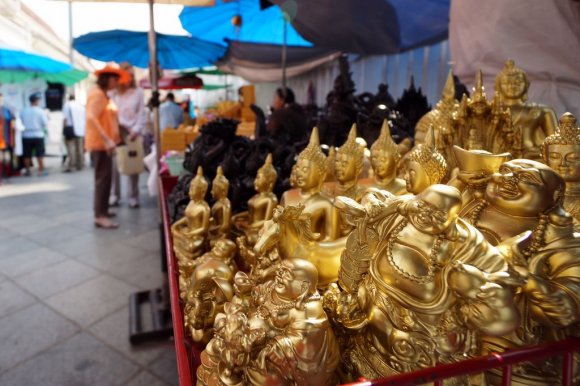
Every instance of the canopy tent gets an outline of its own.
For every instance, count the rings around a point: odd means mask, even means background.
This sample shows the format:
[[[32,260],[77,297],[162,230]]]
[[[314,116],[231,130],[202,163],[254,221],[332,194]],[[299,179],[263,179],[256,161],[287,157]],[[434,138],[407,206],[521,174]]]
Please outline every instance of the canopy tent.
[[[180,18],[183,28],[191,34],[201,39],[217,43],[221,43],[226,39],[250,43],[275,44],[281,45],[285,43],[290,46],[312,46],[312,44],[303,38],[293,27],[288,25],[285,32],[285,22],[283,14],[280,8],[275,6],[262,10],[259,0],[239,0],[235,1],[215,0],[215,6],[209,7],[185,7],[181,13]]]
[[[159,89],[166,90],[189,89],[201,89],[204,85],[202,79],[194,75],[182,75],[180,76],[165,76],[159,79],[158,84]],[[151,85],[148,79],[144,78],[139,82],[140,87],[150,89]]]
[[[315,0],[293,0],[295,8],[292,12],[291,24],[302,37],[318,46],[346,52],[366,55],[381,54],[392,54],[435,43],[447,39],[448,31],[450,0]],[[289,2],[285,0],[269,0],[287,9]]]
[[[66,71],[53,73],[49,73],[34,71],[4,71],[0,70],[0,83],[22,83],[32,79],[42,79],[48,82],[55,83],[61,83],[68,87],[88,77],[88,72],[75,69]]]
[[[226,55],[218,64],[218,68],[226,72],[234,73],[252,82],[266,82],[279,81],[283,76],[283,71],[280,67],[280,51],[279,46],[266,44],[256,44],[232,41],[229,41],[228,49]],[[286,73],[291,77],[304,73],[335,59],[340,55],[338,52],[326,49],[314,47],[287,47],[287,64]]]
[[[74,39],[73,47],[82,54],[88,57],[102,61],[128,62],[135,66],[144,68],[148,66],[150,61],[148,36],[147,32],[141,32],[122,30],[111,30],[86,34]],[[183,69],[210,65],[225,54],[226,49],[224,45],[213,43],[190,37],[160,34],[156,33],[158,64],[164,69]]]
[[[5,46],[0,46],[0,70],[28,72],[34,72],[53,73],[71,70],[71,65],[48,57]]]

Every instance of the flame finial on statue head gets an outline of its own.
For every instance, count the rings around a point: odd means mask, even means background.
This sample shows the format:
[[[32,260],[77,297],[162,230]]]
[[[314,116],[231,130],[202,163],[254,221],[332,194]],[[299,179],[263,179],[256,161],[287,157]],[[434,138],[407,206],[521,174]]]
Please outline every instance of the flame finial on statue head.
[[[408,159],[421,165],[429,177],[431,184],[439,184],[447,174],[448,170],[448,165],[443,156],[437,151],[435,140],[434,128],[432,124],[427,133],[425,144],[418,145],[408,154]]]
[[[326,161],[326,157],[320,148],[318,128],[314,127],[311,134],[309,142],[307,146],[299,155],[297,160],[307,160],[313,164],[318,170],[322,174],[322,178],[325,178],[326,173],[327,169]]]
[[[337,150],[336,155],[346,154],[355,158],[357,162],[357,167],[360,163],[361,168],[364,161],[364,146],[360,146],[362,145],[357,142],[357,129],[356,124],[353,124],[348,135],[347,141],[341,146]]]
[[[455,102],[455,91],[456,93],[452,70],[450,69],[448,73],[448,76],[442,92],[442,100],[446,102]]]
[[[381,128],[380,135],[370,148],[371,153],[378,151],[382,151],[393,156],[398,163],[401,157],[398,151],[398,147],[391,137],[389,121],[385,119]]]
[[[471,99],[472,103],[482,102],[486,102],[488,101],[483,84],[483,75],[481,70],[477,70],[479,71],[476,74],[476,80],[475,85],[473,89],[473,94]]]

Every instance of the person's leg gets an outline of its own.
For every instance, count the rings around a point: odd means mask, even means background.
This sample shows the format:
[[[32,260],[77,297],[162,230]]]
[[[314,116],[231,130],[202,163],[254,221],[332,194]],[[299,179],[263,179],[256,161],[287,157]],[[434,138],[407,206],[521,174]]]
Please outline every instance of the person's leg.
[[[130,184],[130,190],[129,203],[130,207],[135,208],[139,207],[139,174],[134,174],[128,176]]]
[[[82,137],[76,137],[74,141],[75,144],[74,149],[75,147],[74,152],[76,159],[76,166],[77,170],[80,170],[84,168],[84,150],[83,152],[84,138]]]
[[[96,151],[91,153],[91,157],[94,165],[95,187],[94,206],[95,225],[100,227],[111,228],[117,227],[117,224],[110,221],[108,217],[109,203],[109,195],[111,190],[112,170],[112,158],[104,151]]]
[[[112,164],[111,168],[112,176],[112,187],[110,193],[110,197],[109,201],[111,206],[117,206],[121,196],[120,182],[120,175],[118,171],[117,162],[117,157],[113,155],[112,160]]]
[[[45,139],[43,138],[39,138],[35,139],[35,151],[36,157],[38,164],[38,175],[43,176],[47,174],[44,169],[44,165],[43,158],[45,154]]]
[[[29,138],[23,138],[22,141],[23,154],[22,158],[25,170],[25,176],[30,176],[31,174],[30,170],[31,164],[31,160],[33,149],[33,144]]]
[[[75,164],[75,139],[66,139],[65,142],[66,151],[68,156],[68,164],[63,171],[68,172],[72,171],[72,170]]]

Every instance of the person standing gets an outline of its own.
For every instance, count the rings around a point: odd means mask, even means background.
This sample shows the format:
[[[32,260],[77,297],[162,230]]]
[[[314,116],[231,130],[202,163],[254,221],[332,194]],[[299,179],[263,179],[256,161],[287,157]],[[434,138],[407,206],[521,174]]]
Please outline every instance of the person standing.
[[[14,175],[14,139],[13,130],[15,117],[11,111],[4,103],[3,95],[0,92],[0,156],[1,154],[0,163],[0,179]]]
[[[94,167],[95,190],[94,199],[94,222],[96,227],[111,229],[118,228],[118,224],[109,219],[115,215],[109,212],[109,196],[111,187],[113,164],[113,157],[117,144],[121,141],[119,130],[117,114],[117,108],[114,103],[109,97],[107,92],[116,89],[121,78],[126,79],[130,76],[122,69],[108,65],[102,69],[95,72],[97,79],[97,86],[88,94],[86,109],[86,121],[85,148],[90,152]]]
[[[162,131],[168,128],[176,129],[184,120],[184,113],[181,107],[175,102],[175,95],[171,92],[167,94],[166,99],[160,106],[160,130]]]
[[[64,132],[65,142],[69,161],[65,172],[71,172],[73,169],[80,170],[84,167],[84,146],[85,124],[85,108],[75,100],[75,95],[70,95],[68,102],[63,106],[64,125],[63,134]]]
[[[30,166],[33,153],[36,158],[38,163],[38,176],[45,176],[48,174],[44,167],[43,159],[45,152],[45,134],[48,124],[48,118],[46,112],[41,109],[39,105],[41,99],[40,94],[36,93],[29,96],[30,105],[21,111],[20,116],[24,129],[22,133],[22,137],[24,164],[26,170],[24,176],[31,176]]]
[[[295,101],[295,93],[289,88],[278,88],[274,93],[272,106],[273,111],[268,121],[266,129],[270,136],[276,138],[295,143],[304,141],[307,137],[308,130],[305,110]]]
[[[118,109],[119,125],[121,136],[124,142],[133,141],[137,139],[141,134],[144,128],[146,122],[144,94],[143,90],[136,86],[133,69],[131,65],[127,63],[121,63],[121,68],[128,73],[129,77],[126,81],[120,82],[116,90],[112,93],[112,97]],[[121,195],[120,175],[118,171],[117,160],[114,155],[113,166],[113,180],[109,202],[111,206],[118,206]],[[129,183],[129,206],[132,208],[139,208],[139,174],[128,175]]]

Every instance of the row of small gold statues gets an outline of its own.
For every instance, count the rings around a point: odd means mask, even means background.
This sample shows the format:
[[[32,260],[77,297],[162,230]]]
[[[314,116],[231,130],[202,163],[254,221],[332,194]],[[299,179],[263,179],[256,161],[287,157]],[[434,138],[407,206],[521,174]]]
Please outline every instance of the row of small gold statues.
[[[197,374],[199,385],[330,385],[363,377],[371,379],[514,348],[577,335],[580,319],[580,234],[573,232],[578,226],[580,183],[580,130],[573,115],[566,113],[537,149],[544,163],[531,159],[513,159],[509,152],[496,154],[478,145],[451,148],[454,161],[437,146],[437,129],[449,131],[452,125],[431,123],[424,142],[403,156],[391,138],[387,121],[369,153],[353,128],[345,144],[326,156],[321,149],[316,128],[306,149],[299,155],[291,177],[294,189],[285,193],[279,206],[272,189],[277,178],[270,155],[255,180],[256,195],[248,202],[249,213],[232,217],[227,195],[228,183],[219,169],[212,191],[216,204],[211,208],[203,201],[208,185],[201,169],[191,183],[190,200],[183,219],[173,224],[172,233],[180,276],[180,294],[184,303],[185,325],[194,342],[206,345]],[[541,364],[526,363],[514,369],[513,385],[549,385],[558,381],[560,365],[554,359]],[[501,384],[501,374],[492,372],[453,381],[457,384]],[[520,74],[509,61],[504,76],[517,84]],[[364,176],[365,164],[370,163],[373,177]],[[580,370],[577,362],[574,381],[580,382]],[[248,272],[236,271],[239,265],[248,267]],[[397,177],[402,164],[404,179]]]

